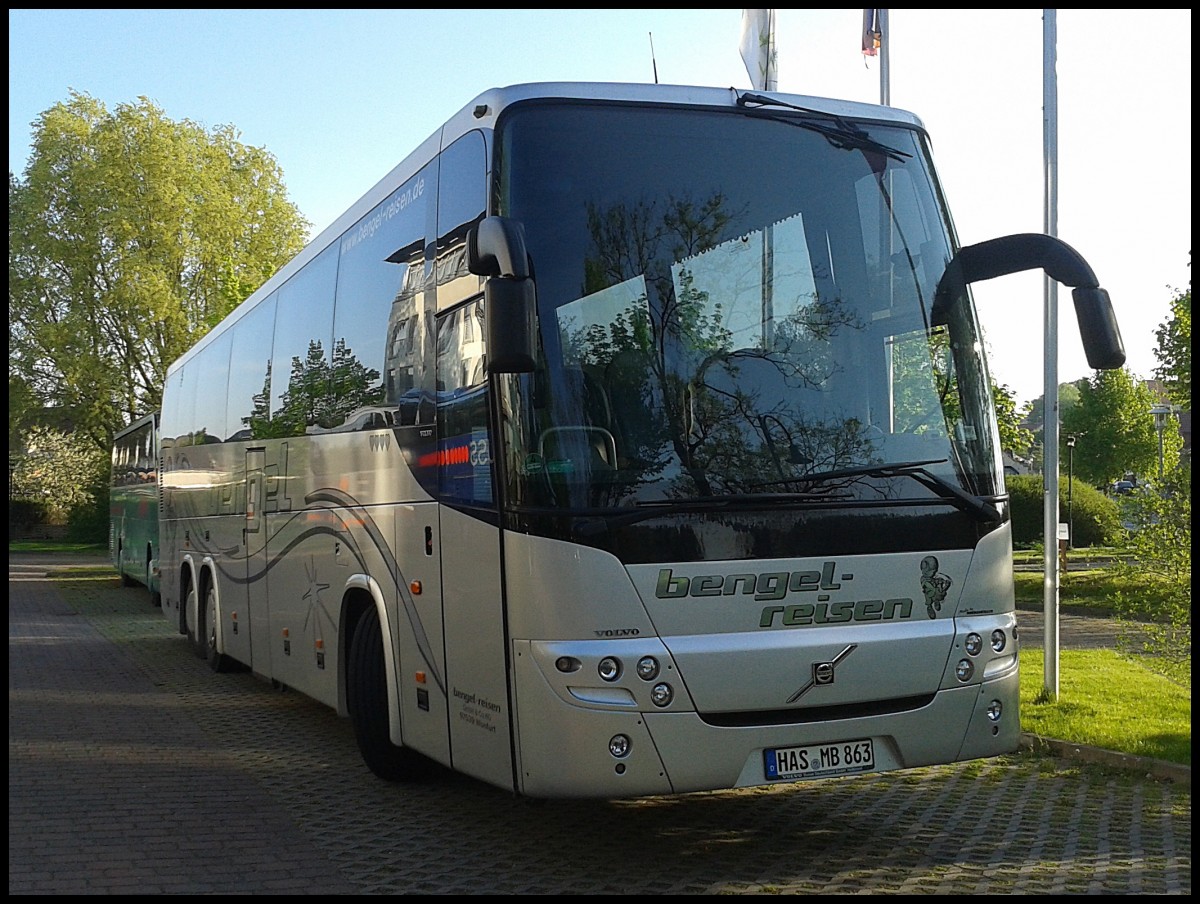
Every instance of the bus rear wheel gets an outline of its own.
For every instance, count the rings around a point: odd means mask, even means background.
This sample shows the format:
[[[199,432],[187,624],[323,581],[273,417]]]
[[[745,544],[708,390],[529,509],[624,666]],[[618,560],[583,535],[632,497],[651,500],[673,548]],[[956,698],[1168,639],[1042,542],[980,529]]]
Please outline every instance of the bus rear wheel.
[[[150,591],[150,601],[152,605],[157,608],[161,608],[162,601],[160,592],[154,588],[152,581],[152,569],[148,560],[146,571],[145,587]]]
[[[404,747],[391,742],[389,733],[388,702],[382,633],[378,613],[370,606],[356,626],[351,643],[347,673],[347,700],[358,746],[364,761],[373,774],[387,781],[398,781],[415,778],[421,770],[423,758]]]
[[[201,640],[202,630],[200,623],[204,615],[198,605],[198,596],[195,584],[189,583],[184,605],[180,614],[181,625],[185,627],[186,636],[197,656],[205,658],[206,650]],[[189,614],[195,612],[195,626],[188,620]]]
[[[217,635],[217,621],[218,617],[216,592],[215,587],[209,586],[206,593],[206,603],[204,611],[203,635],[206,639],[205,657],[214,672],[225,672],[231,670],[232,662],[230,658],[218,650]]]

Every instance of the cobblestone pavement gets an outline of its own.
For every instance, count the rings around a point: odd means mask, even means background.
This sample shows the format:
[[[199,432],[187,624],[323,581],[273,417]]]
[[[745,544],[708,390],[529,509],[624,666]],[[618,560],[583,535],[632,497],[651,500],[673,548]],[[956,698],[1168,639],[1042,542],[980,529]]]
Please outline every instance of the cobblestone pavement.
[[[387,785],[362,766],[348,721],[298,694],[277,691],[248,673],[214,674],[167,625],[143,588],[120,588],[113,577],[50,582],[36,573],[14,579],[10,570],[9,894],[395,894],[749,894],[774,893],[983,894],[1191,894],[1191,787],[1147,778],[1144,774],[1029,753],[949,766],[755,789],[628,801],[527,802],[461,776],[444,775],[416,784]]]

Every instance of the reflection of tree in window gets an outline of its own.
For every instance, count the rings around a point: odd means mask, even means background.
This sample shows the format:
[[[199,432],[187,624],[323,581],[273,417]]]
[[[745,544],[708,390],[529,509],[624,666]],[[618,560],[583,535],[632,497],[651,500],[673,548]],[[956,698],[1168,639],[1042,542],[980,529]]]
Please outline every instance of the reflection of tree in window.
[[[270,365],[267,371],[263,393],[254,395],[254,413],[245,421],[256,437],[283,437],[303,435],[310,426],[331,429],[343,424],[349,414],[361,407],[381,405],[383,397],[383,387],[376,385],[380,371],[364,367],[346,346],[343,338],[335,342],[332,362],[327,364],[320,340],[311,340],[306,358],[293,357],[287,390],[280,395],[281,406],[272,413],[269,422],[263,419],[270,387]]]
[[[958,398],[956,373],[950,359],[950,339],[946,327],[934,327],[928,334],[923,330],[891,338],[891,357],[895,433],[916,434],[934,433],[945,436],[947,421],[952,423],[960,417],[961,404]]]
[[[623,467],[642,468],[642,478],[665,467],[668,441],[683,468],[674,493],[738,491],[817,468],[836,468],[864,455],[863,425],[855,418],[801,410],[799,393],[803,389],[822,389],[841,366],[835,341],[842,329],[862,330],[862,321],[840,298],[822,299],[813,287],[806,253],[797,256],[808,270],[764,276],[758,251],[747,257],[745,249],[762,247],[745,235],[721,241],[734,217],[724,210],[725,198],[719,192],[703,203],[672,198],[661,212],[651,203],[588,209],[594,252],[585,265],[586,293],[593,295],[643,276],[647,291],[607,322],[582,323],[563,330],[562,359],[605,367],[609,392],[626,400],[617,407],[644,422],[621,442]],[[739,335],[751,345],[734,351],[729,306],[740,304]],[[789,251],[803,241],[802,220],[796,215],[788,225]]]

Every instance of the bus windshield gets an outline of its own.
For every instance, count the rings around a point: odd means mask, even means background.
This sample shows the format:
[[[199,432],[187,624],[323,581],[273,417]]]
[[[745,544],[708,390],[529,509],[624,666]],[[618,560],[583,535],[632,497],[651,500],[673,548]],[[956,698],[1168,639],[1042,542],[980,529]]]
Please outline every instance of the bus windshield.
[[[797,123],[814,121],[811,113],[578,106],[544,101],[510,109],[499,130],[499,209],[523,223],[537,282],[540,349],[535,373],[501,376],[501,425],[507,497],[514,506],[579,511],[704,504],[936,504],[998,496],[1002,491],[994,414],[978,324],[965,287],[935,295],[954,248],[951,224],[936,184],[924,136],[916,130],[878,123],[854,123],[864,139],[848,143]]]

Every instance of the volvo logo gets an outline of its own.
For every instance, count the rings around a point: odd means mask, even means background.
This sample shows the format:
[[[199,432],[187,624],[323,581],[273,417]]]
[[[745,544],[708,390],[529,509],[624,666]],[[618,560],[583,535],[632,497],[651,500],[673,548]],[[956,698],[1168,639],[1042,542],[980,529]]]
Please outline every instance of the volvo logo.
[[[796,702],[814,687],[834,684],[835,678],[835,669],[838,664],[847,657],[857,648],[857,644],[850,644],[836,656],[832,660],[813,663],[811,667],[811,680],[787,699],[786,704],[792,704]]]

